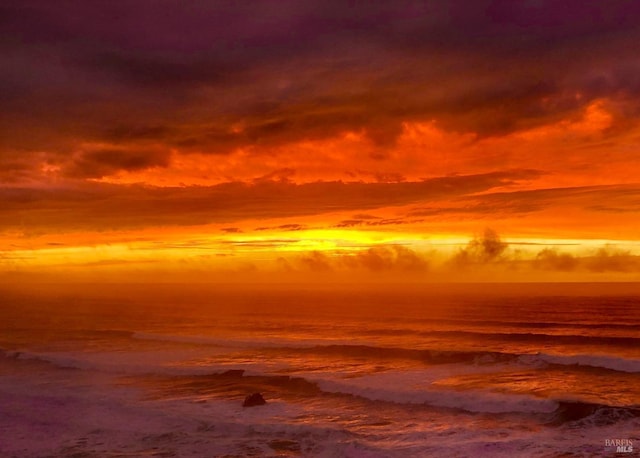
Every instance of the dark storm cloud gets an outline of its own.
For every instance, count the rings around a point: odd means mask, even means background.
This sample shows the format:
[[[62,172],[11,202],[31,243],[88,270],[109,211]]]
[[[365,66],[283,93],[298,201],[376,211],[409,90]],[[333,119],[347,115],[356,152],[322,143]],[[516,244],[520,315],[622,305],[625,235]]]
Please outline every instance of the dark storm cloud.
[[[70,1],[23,0],[4,2],[0,9],[0,99],[2,106],[0,136],[0,161],[21,152],[28,156],[40,150],[64,156],[76,150],[78,142],[110,142],[134,155],[139,142],[155,142],[185,150],[225,153],[238,146],[278,144],[303,139],[322,138],[349,130],[365,130],[384,156],[384,149],[395,141],[404,120],[435,120],[444,128],[486,135],[499,135],[535,125],[575,112],[596,98],[608,97],[617,120],[639,117],[640,69],[636,48],[640,38],[640,6],[639,2],[529,1],[365,2],[310,1],[246,2],[204,1]]]

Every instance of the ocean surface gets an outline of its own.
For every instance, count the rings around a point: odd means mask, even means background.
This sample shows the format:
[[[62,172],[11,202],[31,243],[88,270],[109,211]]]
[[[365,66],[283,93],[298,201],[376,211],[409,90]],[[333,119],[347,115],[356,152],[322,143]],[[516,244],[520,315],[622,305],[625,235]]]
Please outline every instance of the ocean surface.
[[[0,288],[0,457],[201,457],[290,456],[335,457],[620,456],[611,441],[627,441],[636,456],[640,447],[640,295],[637,287],[622,292],[611,285],[576,285],[548,287],[544,285],[471,288],[453,285],[430,288],[352,288],[309,290],[299,287],[262,288],[183,285],[90,285],[59,287]],[[242,407],[245,396],[260,391],[268,403],[262,406]]]

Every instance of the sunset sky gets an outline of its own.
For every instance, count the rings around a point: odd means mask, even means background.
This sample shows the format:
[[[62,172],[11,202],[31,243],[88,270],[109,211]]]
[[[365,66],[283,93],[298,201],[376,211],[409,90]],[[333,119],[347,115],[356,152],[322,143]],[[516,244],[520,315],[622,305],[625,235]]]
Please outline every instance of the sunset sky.
[[[540,0],[385,2],[279,0],[274,2],[176,1],[11,0],[0,3],[0,280],[247,281],[629,281],[640,279],[640,1]]]

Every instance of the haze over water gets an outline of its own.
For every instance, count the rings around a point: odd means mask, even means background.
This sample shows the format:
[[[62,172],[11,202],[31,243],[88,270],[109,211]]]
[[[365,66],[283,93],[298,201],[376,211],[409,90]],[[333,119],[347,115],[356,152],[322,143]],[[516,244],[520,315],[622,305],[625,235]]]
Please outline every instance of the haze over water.
[[[460,285],[407,286],[402,292],[377,287],[323,289],[256,287],[248,288],[183,285],[114,285],[108,290],[85,285],[28,292],[4,288],[0,316],[2,323],[0,451],[4,456],[121,456],[370,456],[558,456],[603,456],[606,439],[640,439],[640,316],[637,305],[640,299],[636,285]],[[261,391],[268,404],[250,408],[241,407],[245,395]]]

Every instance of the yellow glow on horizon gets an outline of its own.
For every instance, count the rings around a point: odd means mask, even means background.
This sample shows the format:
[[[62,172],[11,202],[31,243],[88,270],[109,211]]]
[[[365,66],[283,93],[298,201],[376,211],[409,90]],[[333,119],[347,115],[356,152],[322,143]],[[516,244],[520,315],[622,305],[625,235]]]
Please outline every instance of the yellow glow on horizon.
[[[34,266],[46,267],[51,266],[68,267],[88,265],[161,262],[176,263],[191,259],[199,259],[203,264],[219,265],[231,262],[223,256],[233,256],[233,262],[275,259],[282,254],[288,253],[293,256],[311,252],[323,252],[330,256],[336,253],[343,255],[355,254],[380,245],[401,245],[419,253],[436,252],[451,254],[469,244],[470,238],[444,234],[432,234],[422,239],[411,233],[390,233],[378,231],[365,231],[338,229],[308,230],[270,233],[263,236],[232,235],[213,237],[208,237],[204,234],[188,237],[176,236],[170,240],[69,246],[22,249],[0,252],[0,266],[16,268]],[[599,249],[607,247],[637,255],[640,250],[640,241],[628,240],[589,239],[523,238],[503,238],[511,250],[519,250],[527,257],[534,258],[536,253],[546,248],[550,248],[573,255],[590,256]]]

